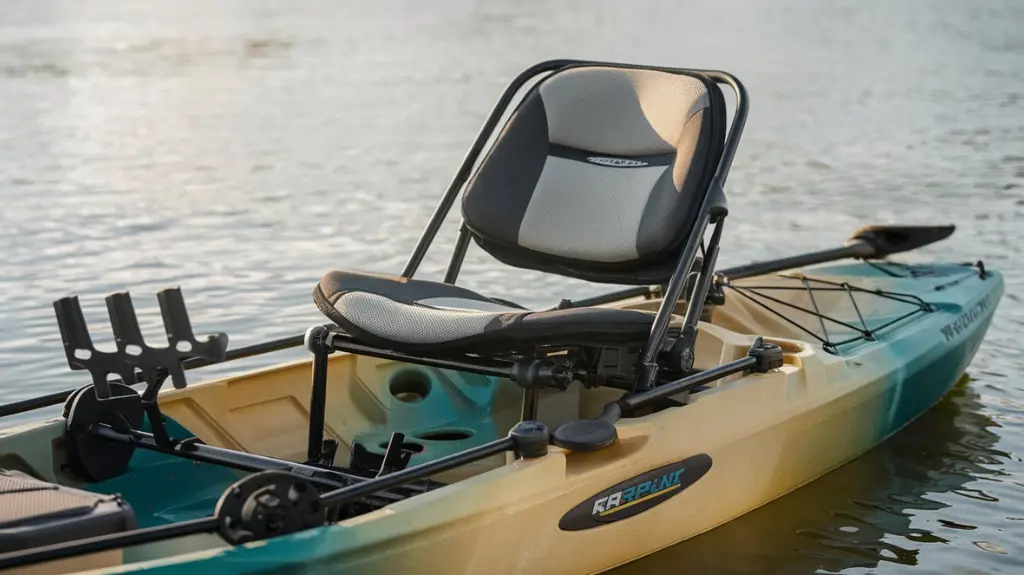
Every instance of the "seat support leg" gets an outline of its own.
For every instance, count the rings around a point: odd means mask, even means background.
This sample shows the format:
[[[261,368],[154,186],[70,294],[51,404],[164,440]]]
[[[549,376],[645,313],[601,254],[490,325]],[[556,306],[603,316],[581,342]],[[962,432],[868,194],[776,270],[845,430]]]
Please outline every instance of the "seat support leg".
[[[697,335],[697,325],[706,304],[718,256],[723,222],[719,221],[714,230],[696,282],[690,295],[680,336],[670,352],[681,372],[686,373],[692,369],[695,356],[695,346]]]
[[[521,415],[521,421],[536,421],[540,396],[540,387],[530,387],[524,389],[524,392]]]
[[[682,255],[664,293],[662,302],[655,317],[650,336],[638,363],[639,377],[635,391],[645,391],[653,389],[656,385],[659,371],[658,358],[666,338],[671,317],[686,285],[686,279],[695,260],[698,247],[710,222],[710,215],[704,214],[687,242]],[[714,222],[715,228],[709,243],[707,256],[702,263],[701,271],[690,297],[691,301],[698,300],[695,304],[688,306],[682,329],[683,337],[695,337],[697,324],[699,320],[699,312],[707,297],[724,221],[723,215]],[[692,343],[683,351],[693,355]],[[692,313],[693,308],[697,310],[696,314]]]
[[[314,326],[307,331],[305,338],[305,345],[309,351],[313,353],[313,358],[310,407],[310,416],[308,433],[307,462],[317,462],[322,458],[324,435],[327,385],[328,356],[332,352],[324,340],[328,330],[322,326]]]

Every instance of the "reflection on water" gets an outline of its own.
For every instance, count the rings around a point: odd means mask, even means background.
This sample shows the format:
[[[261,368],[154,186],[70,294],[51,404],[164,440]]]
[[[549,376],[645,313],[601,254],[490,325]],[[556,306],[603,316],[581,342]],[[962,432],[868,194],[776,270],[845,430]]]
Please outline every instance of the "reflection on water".
[[[944,400],[889,440],[867,454],[792,493],[723,526],[644,559],[610,572],[619,575],[665,572],[666,566],[677,566],[680,573],[789,574],[853,572],[889,564],[894,566],[941,565],[936,572],[954,572],[953,564],[922,557],[947,545],[971,545],[990,553],[959,561],[979,573],[993,573],[1017,563],[1004,559],[1005,547],[1020,534],[978,528],[971,505],[959,498],[988,502],[999,502],[989,488],[1009,475],[997,468],[1012,456],[996,448],[998,423],[986,415],[978,394],[965,376]]]

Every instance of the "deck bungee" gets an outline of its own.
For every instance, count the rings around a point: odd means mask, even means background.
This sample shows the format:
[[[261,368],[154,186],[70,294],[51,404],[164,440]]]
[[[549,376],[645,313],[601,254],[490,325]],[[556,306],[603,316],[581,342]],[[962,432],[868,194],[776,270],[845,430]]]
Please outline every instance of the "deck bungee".
[[[947,238],[953,226],[875,226],[858,230],[840,247],[728,269],[715,269],[727,208],[723,188],[747,115],[747,94],[738,79],[721,72],[561,60],[538,64],[513,81],[489,117],[399,278],[342,270],[327,273],[313,291],[314,302],[332,323],[311,327],[305,334],[229,351],[225,334],[196,338],[179,289],[158,294],[169,345],[150,347],[143,339],[127,292],[106,298],[118,350],[96,350],[76,297],[61,298],[54,305],[70,368],[90,372],[92,383],[79,389],[0,407],[1,416],[64,402],[62,417],[0,431],[0,570],[15,572],[186,572],[250,573],[278,570],[333,573],[595,573],[620,565],[715,528],[828,473],[883,441],[936,403],[961,376],[981,344],[1004,288],[1001,275],[979,263],[896,263],[887,257]],[[534,311],[455,285],[470,241],[508,265],[632,288]],[[188,368],[304,345],[313,358],[194,385],[185,380]],[[428,248],[459,195],[464,218],[443,283],[413,278]],[[733,88],[737,106],[728,126],[720,84]]]

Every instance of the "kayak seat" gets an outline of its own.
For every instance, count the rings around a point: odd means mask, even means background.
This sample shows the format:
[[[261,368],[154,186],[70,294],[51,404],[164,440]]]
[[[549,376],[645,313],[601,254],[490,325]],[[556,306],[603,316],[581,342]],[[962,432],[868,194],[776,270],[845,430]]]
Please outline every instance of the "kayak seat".
[[[680,263],[683,247],[697,224],[702,207],[713,206],[724,211],[724,195],[710,188],[725,141],[725,102],[718,85],[702,74],[600,65],[578,65],[556,70],[528,89],[465,184],[462,196],[463,231],[482,249],[508,265],[595,282],[634,285],[667,284]],[[387,278],[342,270],[328,273],[313,290],[318,308],[358,342],[400,351],[528,352],[541,345],[587,347],[642,345],[650,337],[654,314],[642,311],[590,307],[540,311],[526,310],[453,285],[402,278]]]
[[[654,314],[640,311],[598,308],[531,311],[512,303],[491,299],[463,287],[443,283],[354,272],[336,271],[325,275],[314,291],[314,298],[320,310],[349,334],[369,344],[398,351],[424,351],[429,350],[471,352],[520,351],[544,345],[572,344],[594,346],[642,343],[650,332]]]
[[[567,68],[543,79],[525,96],[470,180],[462,197],[462,216],[475,242],[498,260],[513,266],[603,283],[646,285],[667,282],[678,264],[681,248],[694,228],[705,192],[709,186],[724,145],[725,105],[719,88],[707,78],[650,70],[588,66]]]

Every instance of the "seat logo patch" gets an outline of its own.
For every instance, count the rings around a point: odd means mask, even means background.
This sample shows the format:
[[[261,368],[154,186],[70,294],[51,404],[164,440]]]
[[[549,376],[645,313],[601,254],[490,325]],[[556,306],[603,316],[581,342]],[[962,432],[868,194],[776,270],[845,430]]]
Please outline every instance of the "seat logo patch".
[[[711,457],[706,454],[699,454],[678,462],[663,466],[627,480],[605,490],[578,504],[563,516],[559,523],[559,528],[566,531],[572,531],[589,529],[637,515],[675,496],[700,479],[710,470],[712,463]]]
[[[637,160],[622,158],[598,157],[592,156],[586,158],[588,162],[613,167],[638,167],[650,165],[647,162]]]

